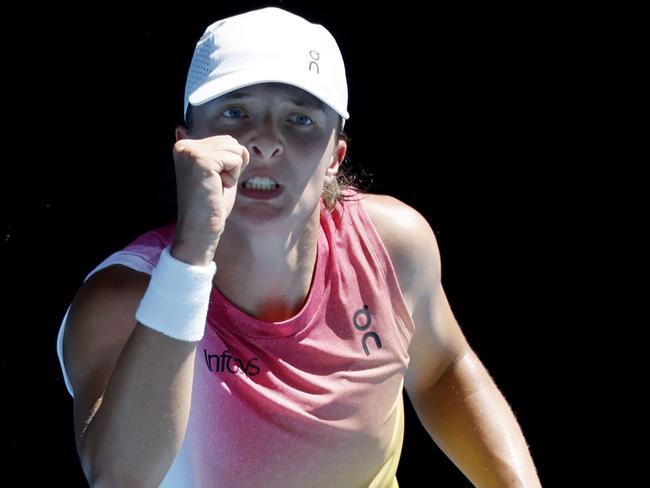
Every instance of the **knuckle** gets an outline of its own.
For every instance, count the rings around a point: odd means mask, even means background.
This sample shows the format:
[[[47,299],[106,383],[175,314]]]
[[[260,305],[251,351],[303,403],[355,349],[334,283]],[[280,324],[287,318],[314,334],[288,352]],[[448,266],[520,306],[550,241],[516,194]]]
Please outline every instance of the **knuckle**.
[[[173,148],[175,153],[180,154],[187,154],[191,150],[189,145],[186,140],[180,140],[175,143]]]
[[[220,135],[216,136],[216,139],[225,143],[227,142],[231,142],[235,141],[236,143],[236,139],[232,136],[228,134],[222,134],[224,135]]]

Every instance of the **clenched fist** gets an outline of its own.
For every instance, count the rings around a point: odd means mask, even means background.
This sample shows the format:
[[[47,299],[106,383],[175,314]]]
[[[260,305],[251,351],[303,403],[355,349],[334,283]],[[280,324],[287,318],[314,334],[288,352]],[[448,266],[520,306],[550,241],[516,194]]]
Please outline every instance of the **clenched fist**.
[[[175,143],[173,153],[176,173],[178,210],[176,234],[170,253],[179,260],[196,265],[207,265],[213,259],[220,236],[233,207],[237,191],[238,179],[249,161],[249,151],[233,137],[226,135],[220,135],[199,139],[181,139]]]

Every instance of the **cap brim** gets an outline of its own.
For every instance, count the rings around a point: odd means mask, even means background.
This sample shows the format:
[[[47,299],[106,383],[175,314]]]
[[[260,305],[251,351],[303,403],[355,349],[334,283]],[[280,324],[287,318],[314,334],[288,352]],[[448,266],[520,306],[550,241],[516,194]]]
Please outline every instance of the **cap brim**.
[[[336,98],[324,90],[307,78],[303,79],[299,76],[294,75],[290,76],[286,73],[275,73],[271,71],[260,71],[249,70],[245,71],[240,71],[211,80],[205,83],[188,96],[188,103],[193,106],[201,105],[232,91],[255,84],[276,82],[291,85],[306,91],[322,101],[330,107],[342,117],[348,119],[349,115],[345,107],[337,106]]]

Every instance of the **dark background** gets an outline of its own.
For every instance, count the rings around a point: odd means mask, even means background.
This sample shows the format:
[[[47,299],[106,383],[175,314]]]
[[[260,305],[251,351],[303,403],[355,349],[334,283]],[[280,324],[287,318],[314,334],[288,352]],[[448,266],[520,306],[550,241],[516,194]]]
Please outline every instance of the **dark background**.
[[[561,484],[559,451],[566,442],[559,418],[567,416],[562,386],[578,379],[564,340],[586,321],[577,298],[578,277],[589,264],[578,236],[594,217],[586,199],[577,192],[599,173],[582,158],[576,140],[590,114],[589,88],[578,74],[591,53],[586,43],[572,34],[576,18],[538,8],[514,10],[421,7],[417,1],[386,7],[318,2],[250,2],[160,7],[107,6],[19,8],[4,22],[21,33],[6,40],[5,117],[1,251],[6,319],[1,368],[5,394],[3,452],[10,452],[8,468],[24,479],[61,482],[63,486],[85,486],[73,442],[71,399],[65,389],[55,349],[56,337],[64,312],[87,273],[99,262],[141,234],[174,218],[173,129],[182,119],[184,78],[195,43],[211,21],[256,7],[277,4],[327,26],[338,41],[346,61],[350,95],[348,131],[351,164],[372,174],[371,192],[391,194],[422,212],[436,233],[442,255],[443,281],[451,306],[468,339],[510,403],[524,431],[544,485]],[[471,486],[424,432],[407,401],[406,437],[398,477],[401,486]],[[43,462],[54,469],[42,470],[26,460]]]

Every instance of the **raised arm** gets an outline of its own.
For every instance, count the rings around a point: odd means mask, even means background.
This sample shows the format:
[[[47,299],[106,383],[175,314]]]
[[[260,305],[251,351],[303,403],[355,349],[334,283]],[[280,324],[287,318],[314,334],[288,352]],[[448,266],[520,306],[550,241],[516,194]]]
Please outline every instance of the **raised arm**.
[[[186,430],[190,410],[196,343],[203,335],[214,268],[212,263],[226,220],[233,208],[239,176],[249,161],[248,151],[229,135],[187,140],[185,130],[179,129],[174,155],[177,182],[178,216],[174,241],[168,255],[165,249],[151,277],[120,266],[113,266],[97,273],[83,285],[73,302],[66,326],[63,351],[65,364],[74,390],[74,418],[77,446],[84,471],[92,486],[109,487],[131,486],[156,487],[161,483],[180,449]]]

